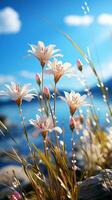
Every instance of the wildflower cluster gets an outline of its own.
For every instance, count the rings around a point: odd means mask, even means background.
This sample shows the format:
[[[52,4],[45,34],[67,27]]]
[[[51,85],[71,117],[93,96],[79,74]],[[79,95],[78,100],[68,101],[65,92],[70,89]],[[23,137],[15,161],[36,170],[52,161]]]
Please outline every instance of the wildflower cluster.
[[[0,91],[0,96],[8,96],[17,104],[22,122],[25,136],[31,157],[31,162],[18,155],[16,151],[9,155],[21,164],[25,173],[28,178],[33,189],[32,193],[25,195],[23,191],[14,190],[10,196],[10,200],[17,199],[15,200],[24,199],[33,199],[42,200],[51,199],[58,200],[67,199],[76,200],[77,198],[78,187],[77,178],[77,173],[78,168],[76,159],[78,161],[80,157],[83,162],[83,167],[90,176],[98,167],[103,168],[107,165],[106,158],[112,158],[112,132],[109,128],[109,135],[106,135],[99,126],[98,118],[91,104],[87,102],[87,97],[91,98],[91,94],[87,86],[86,88],[87,94],[82,95],[75,91],[64,91],[64,96],[58,92],[58,83],[63,76],[76,78],[76,69],[68,62],[64,63],[57,58],[62,57],[58,48],[57,50],[55,45],[50,45],[46,46],[43,42],[39,41],[36,45],[30,45],[31,50],[27,50],[29,54],[33,54],[40,64],[41,73],[36,72],[35,80],[38,87],[38,91],[30,89],[30,84],[21,85],[17,83],[12,83],[9,85],[5,85],[6,90]],[[28,102],[37,97],[40,114],[37,113],[35,119],[29,119],[29,124],[36,130],[36,135],[41,134],[44,146],[43,151],[38,149],[36,145],[31,143],[26,127],[22,111],[23,101],[28,101]],[[67,123],[71,131],[70,139],[71,137],[71,153],[69,158],[66,151],[66,144],[64,140],[64,129],[58,125],[56,113],[57,109],[57,103],[56,105],[57,96],[63,101],[65,102],[69,110],[69,120]],[[51,91],[46,84],[45,86],[44,76],[53,76],[53,91]],[[83,63],[78,59],[77,62],[77,69],[79,73],[83,73]],[[80,142],[78,149],[75,143],[75,134],[81,133]],[[86,106],[86,116],[80,111],[81,106]],[[43,163],[47,174],[44,174],[39,163]],[[100,85],[101,85],[99,77],[97,77]],[[85,55],[86,61],[90,62]],[[96,72],[92,65],[93,70],[97,76]],[[51,101],[51,97],[53,97],[53,101]],[[105,92],[104,88],[101,90]],[[62,139],[60,141],[60,134]],[[76,147],[78,151],[76,154]],[[102,145],[102,140],[104,141]],[[110,110],[109,104],[108,106]]]

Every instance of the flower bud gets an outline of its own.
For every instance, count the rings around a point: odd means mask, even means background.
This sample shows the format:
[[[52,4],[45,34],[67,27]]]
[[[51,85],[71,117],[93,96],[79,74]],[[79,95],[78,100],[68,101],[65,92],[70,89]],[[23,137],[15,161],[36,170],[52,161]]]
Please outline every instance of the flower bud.
[[[43,93],[46,98],[49,99],[50,99],[50,92],[48,88],[49,87],[44,87],[43,89]]]
[[[37,84],[40,86],[41,83],[41,79],[39,74],[37,73],[36,72],[36,76],[35,76]]]
[[[84,120],[84,118],[82,114],[78,117],[80,118],[80,123],[83,124]]]
[[[81,61],[80,60],[79,58],[77,61],[77,67],[79,71],[82,71],[83,67],[83,65]]]
[[[21,200],[22,198],[22,197],[19,192],[15,191],[11,194],[10,199],[11,200]]]
[[[75,119],[72,117],[70,117],[70,127],[72,131],[74,131],[75,125]]]

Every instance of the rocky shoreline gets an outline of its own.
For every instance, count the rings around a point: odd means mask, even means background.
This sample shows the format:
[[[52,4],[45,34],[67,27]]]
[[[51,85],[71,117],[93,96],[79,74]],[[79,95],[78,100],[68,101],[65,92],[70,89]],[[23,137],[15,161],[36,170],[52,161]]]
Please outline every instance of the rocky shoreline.
[[[81,182],[78,182],[79,188],[79,196],[78,200],[108,200],[112,199],[112,170],[108,169],[104,170],[103,169],[100,173],[85,180]],[[0,170],[0,200],[7,200],[10,193],[9,187],[11,183],[13,176],[13,171],[15,172],[17,179],[19,179],[21,183],[22,189],[23,187],[24,191],[28,192],[32,190],[31,186],[23,170],[20,166],[12,165],[4,167]]]

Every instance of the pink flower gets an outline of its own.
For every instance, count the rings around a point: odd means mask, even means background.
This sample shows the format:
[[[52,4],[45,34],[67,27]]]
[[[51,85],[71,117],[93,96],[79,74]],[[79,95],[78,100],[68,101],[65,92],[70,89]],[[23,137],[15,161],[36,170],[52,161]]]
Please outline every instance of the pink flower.
[[[35,78],[38,85],[40,86],[41,82],[41,79],[39,74],[37,73],[36,72]]]
[[[16,102],[19,106],[22,102],[22,100],[30,101],[34,98],[35,94],[31,93],[30,94],[31,90],[29,89],[30,85],[31,84],[26,84],[22,86],[21,86],[18,84],[11,82],[11,85],[5,85],[7,89],[6,91],[0,91],[0,96],[7,96],[11,98],[12,100],[16,101]]]
[[[34,55],[40,62],[42,67],[44,67],[47,62],[52,58],[58,57],[63,55],[59,54],[60,50],[59,49],[55,49],[56,46],[51,44],[52,45],[45,46],[45,44],[41,41],[39,41],[37,45],[30,45],[31,49],[32,50],[28,50],[28,53],[30,53]]]
[[[48,88],[49,87],[44,87],[43,89],[43,93],[46,98],[49,99],[50,99],[50,92]]]
[[[50,117],[36,115],[36,119],[35,120],[31,119],[30,122],[30,124],[34,125],[33,126],[37,128],[37,132],[40,133],[42,133],[43,137],[45,138],[48,132],[52,132],[53,130],[58,132],[61,133],[62,133],[62,129],[61,128],[56,126],[55,128],[54,125],[51,115]]]
[[[81,106],[88,105],[86,101],[85,100],[87,96],[86,95],[82,95],[82,97],[79,93],[75,93],[74,91],[69,92],[71,93],[65,92],[64,91],[65,97],[60,97],[61,99],[65,101],[68,105],[70,110],[71,115],[73,116],[73,115],[77,109]]]
[[[10,199],[11,200],[21,200],[22,198],[19,192],[15,191],[11,194]]]
[[[57,83],[63,75],[69,76],[73,76],[74,74],[72,67],[71,69],[71,64],[67,62],[63,63],[62,62],[62,61],[55,60],[51,62],[49,61],[48,65],[48,69],[44,72],[47,74],[53,74],[55,83]]]

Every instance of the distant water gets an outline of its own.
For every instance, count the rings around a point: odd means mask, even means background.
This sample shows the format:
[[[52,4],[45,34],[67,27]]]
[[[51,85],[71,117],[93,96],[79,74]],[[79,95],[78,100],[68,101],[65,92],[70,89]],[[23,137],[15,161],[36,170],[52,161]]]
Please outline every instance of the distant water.
[[[8,104],[4,104],[0,105],[0,115],[4,115],[5,116],[9,119],[12,124],[16,125],[15,127],[9,130],[9,133],[14,137],[17,142],[17,144],[16,144],[7,136],[1,136],[0,139],[0,150],[2,151],[9,150],[11,147],[12,146],[18,150],[20,152],[24,154],[28,153],[28,150],[23,133],[23,131],[21,125],[21,121],[18,113],[18,109],[15,103],[12,103]],[[65,132],[64,136],[63,136],[66,143],[66,147],[69,152],[71,149],[71,134],[69,126],[69,110],[67,104],[60,100],[58,100],[56,105],[57,113],[56,112],[58,124],[57,125],[63,128],[64,128]],[[43,146],[41,135],[39,137],[35,138],[34,139],[33,134],[35,131],[33,127],[29,126],[29,119],[35,119],[35,115],[38,114],[39,114],[38,109],[39,107],[38,102],[34,101],[29,103],[24,103],[22,108],[25,119],[25,120],[27,127],[27,128],[31,142],[36,144],[38,148],[42,148]],[[107,108],[105,104],[100,97],[94,99],[94,103],[95,105],[98,109],[97,113],[98,113],[100,119],[100,123],[103,127],[104,123],[106,125],[108,125],[105,120],[106,112],[108,112]],[[86,113],[87,107],[83,107],[82,110],[85,115]],[[78,140],[79,136],[77,135],[75,135],[76,142]],[[62,138],[62,135],[60,135],[60,138]]]

